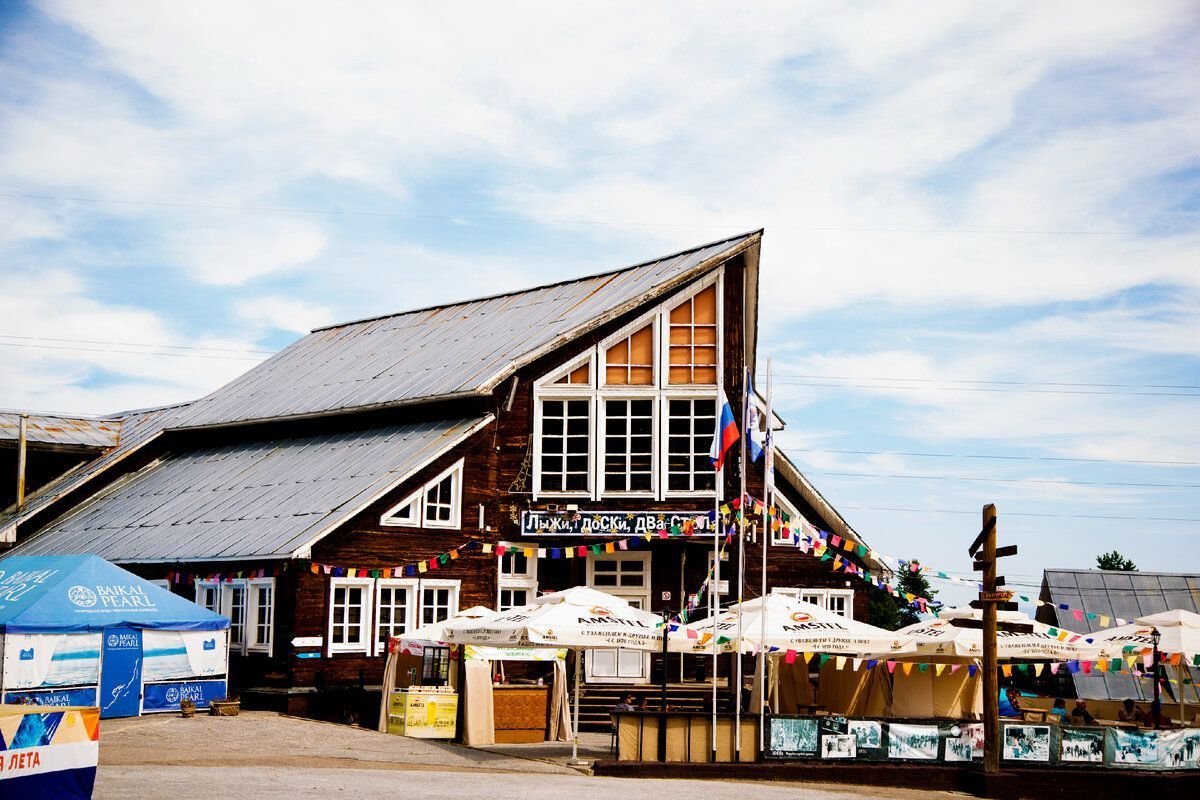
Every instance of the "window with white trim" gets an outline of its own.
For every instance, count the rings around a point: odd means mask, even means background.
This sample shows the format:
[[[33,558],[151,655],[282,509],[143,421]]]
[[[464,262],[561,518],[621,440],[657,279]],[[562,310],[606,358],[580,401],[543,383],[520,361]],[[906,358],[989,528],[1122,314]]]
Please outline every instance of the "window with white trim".
[[[852,589],[826,589],[786,587],[780,587],[770,590],[774,593],[785,595],[816,606],[844,617],[853,619],[853,605],[854,593]]]
[[[721,554],[721,558],[720,571],[721,575],[718,587],[719,594],[724,595],[729,594],[730,588],[730,583],[728,577],[732,568],[729,562],[729,553],[726,551]],[[706,562],[709,572],[708,586],[711,591],[717,577],[713,569],[714,559],[712,552],[708,552]]]
[[[154,585],[167,590],[167,591],[171,591],[171,585],[169,580],[165,579],[157,579],[153,580],[149,580],[148,582]]]
[[[780,494],[775,494],[772,501],[777,511],[786,514],[789,521],[785,524],[781,522],[778,528],[772,529],[771,544],[794,544],[793,530],[799,532],[804,519],[790,502]],[[789,533],[783,533],[786,526]]]
[[[232,580],[220,584],[220,612],[230,620],[229,643],[231,651],[244,651],[246,640],[246,602],[247,592],[245,579]]]
[[[712,493],[717,478],[710,459],[710,451],[715,431],[716,398],[680,398],[668,397],[666,401],[667,409],[667,429],[666,433],[667,449],[667,490],[668,494],[681,493]]]
[[[195,590],[195,600],[196,604],[210,611],[220,613],[219,596],[219,584],[214,581],[196,581],[194,586]]]
[[[461,461],[425,486],[423,520],[427,527],[459,528],[459,515],[461,487],[461,469]]]
[[[530,604],[536,597],[538,584],[537,577],[537,558],[527,558],[520,548],[511,548],[499,560],[499,610],[505,610]]]
[[[443,621],[450,618],[458,612],[458,599],[460,583],[458,580],[422,580],[421,584],[420,607],[420,625],[426,625]]]
[[[385,526],[392,526],[401,525],[414,526],[419,524],[419,514],[421,493],[417,492],[411,495],[388,511],[381,517],[381,524]]]
[[[329,652],[355,652],[370,653],[370,628],[373,581],[369,578],[332,578],[330,584],[330,611],[328,635]]]
[[[722,371],[723,270],[718,269],[709,278],[670,298],[572,360],[534,382],[533,497],[585,497],[599,501],[607,495],[642,495],[664,500],[672,496],[712,496],[720,487],[708,456],[716,420],[717,387]]]
[[[590,489],[591,398],[548,398],[540,401],[540,487],[543,492],[558,494],[587,493]]]
[[[389,637],[397,637],[417,627],[411,624],[414,616],[413,606],[416,592],[416,581],[411,579],[379,579],[376,583],[375,595],[376,615],[374,639],[375,655],[384,655],[387,651],[387,645]]]
[[[273,638],[275,583],[275,578],[258,578],[249,580],[249,600],[247,610],[247,626],[246,647],[247,651],[253,651],[271,653]]]
[[[654,491],[655,400],[649,398],[639,399],[609,399],[604,401],[604,448],[603,486],[605,493],[649,493]]]

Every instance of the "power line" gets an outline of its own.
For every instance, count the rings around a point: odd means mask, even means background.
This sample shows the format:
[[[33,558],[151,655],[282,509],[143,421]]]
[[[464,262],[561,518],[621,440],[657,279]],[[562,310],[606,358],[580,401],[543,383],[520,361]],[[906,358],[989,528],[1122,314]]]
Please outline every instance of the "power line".
[[[1189,523],[1200,522],[1200,518],[1108,515],[1021,512],[1005,511],[1006,516],[1045,518],[1085,519],[1131,521],[1182,522]],[[843,505],[839,504],[838,509],[915,513],[952,514],[978,516],[980,512],[976,511],[949,509],[931,509]]]
[[[175,345],[171,344],[128,342],[97,340],[71,339],[0,334],[0,338],[36,342],[47,342],[81,344],[110,345],[114,346],[193,350],[232,353],[273,355],[275,351],[232,348],[211,347],[194,345]]]
[[[856,477],[923,480],[942,480],[1008,483],[1027,483],[1061,485],[1098,486],[1140,488],[1171,488],[1200,489],[1200,484],[1129,482],[1080,481],[1061,479],[1025,478],[1013,478],[974,476],[940,475],[900,474],[811,470],[805,473],[841,477]]]
[[[1200,393],[1124,391],[1014,388],[946,386],[885,386],[865,384],[840,383],[822,383],[799,381],[775,380],[776,384],[819,387],[838,389],[853,388],[887,391],[903,390],[908,391],[943,391],[1001,393],[1018,393],[1082,395],[1155,396],[1168,397],[1200,397]]]
[[[720,228],[755,229],[761,225],[736,226],[725,223],[704,223],[621,221],[569,218],[542,218],[419,213],[270,206],[255,206],[212,203],[182,202],[79,197],[5,192],[0,197],[19,199],[98,204],[235,211],[337,216],[350,216],[423,220],[489,222],[529,224],[554,224],[628,227],[710,229]],[[1070,230],[962,228],[956,229],[899,227],[770,225],[771,229],[816,232],[893,233],[968,235],[1053,235],[1076,236],[1141,236],[1135,231]]]
[[[1028,461],[1039,461],[1077,463],[1128,464],[1166,466],[1200,466],[1200,462],[1128,459],[1081,458],[1044,456],[1025,456],[990,454],[966,454],[888,451],[843,450],[835,449],[800,448],[788,447],[786,452],[801,452],[854,455],[922,457]]]
[[[125,354],[145,356],[155,356],[191,358],[202,358],[216,360],[230,360],[261,361],[262,359],[253,356],[215,355],[201,353],[179,352],[161,352],[80,347],[73,346],[10,342],[0,342],[1,347],[42,349],[64,351],[90,352],[106,354]]]
[[[1200,389],[1200,385],[1175,385],[1112,383],[994,380],[980,380],[937,378],[866,376],[848,376],[784,373],[776,372],[776,376],[797,378],[848,381],[856,381],[860,380],[923,383],[940,383],[1015,386],[1042,386],[1108,388],[1167,389]],[[759,375],[760,380],[765,380],[765,376]]]

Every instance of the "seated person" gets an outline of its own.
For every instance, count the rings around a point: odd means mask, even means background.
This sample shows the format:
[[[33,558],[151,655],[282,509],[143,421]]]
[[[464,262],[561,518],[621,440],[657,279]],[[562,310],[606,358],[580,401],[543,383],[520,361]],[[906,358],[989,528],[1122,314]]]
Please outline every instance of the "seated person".
[[[1049,716],[1058,718],[1058,722],[1066,722],[1067,712],[1065,700],[1062,698],[1056,698],[1052,707],[1049,711]]]
[[[1019,699],[1019,692],[1015,689],[1010,688],[1001,690],[999,696],[999,712],[1001,717],[1021,718],[1021,709]]]
[[[631,693],[623,696],[622,700],[613,707],[612,712],[616,713],[625,712],[631,712],[635,710],[634,703],[634,697]]]
[[[1091,725],[1095,724],[1095,719],[1088,711],[1086,707],[1086,701],[1079,698],[1070,713],[1070,720],[1072,724],[1081,725]]]
[[[1132,699],[1127,699],[1123,701],[1122,706],[1118,711],[1118,720],[1122,722],[1136,723],[1141,726],[1149,727],[1153,725],[1153,720],[1150,713],[1136,706]]]

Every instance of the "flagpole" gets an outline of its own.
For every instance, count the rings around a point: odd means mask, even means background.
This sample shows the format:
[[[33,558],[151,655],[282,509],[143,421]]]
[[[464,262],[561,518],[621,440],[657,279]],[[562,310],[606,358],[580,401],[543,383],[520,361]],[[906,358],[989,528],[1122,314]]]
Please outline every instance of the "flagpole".
[[[712,633],[711,647],[712,651],[712,761],[716,763],[717,753],[717,708],[718,696],[717,681],[718,677],[717,618],[719,611],[718,591],[719,587],[719,569],[720,555],[719,544],[722,521],[720,511],[720,491],[715,493],[715,506],[716,516],[713,523],[713,566],[709,573],[709,598]],[[720,487],[723,471],[717,470],[717,486]]]
[[[765,644],[766,634],[767,562],[767,549],[773,534],[771,527],[774,521],[774,514],[770,511],[774,506],[773,499],[774,491],[773,458],[772,362],[769,357],[767,363],[764,450],[764,500],[767,512],[767,520],[762,541],[761,587],[760,598],[760,646],[757,682],[759,689],[759,749],[760,759],[765,747],[765,722],[766,692],[765,679],[767,651]]]
[[[741,702],[743,678],[742,671],[742,659],[743,623],[742,604],[744,600],[744,578],[745,572],[744,545],[746,529],[746,490],[748,442],[752,434],[749,428],[751,381],[748,369],[744,375],[740,446],[739,455],[739,514],[738,537],[738,612],[736,642],[734,651],[736,682],[733,698],[735,705],[734,761],[739,760],[741,747]]]

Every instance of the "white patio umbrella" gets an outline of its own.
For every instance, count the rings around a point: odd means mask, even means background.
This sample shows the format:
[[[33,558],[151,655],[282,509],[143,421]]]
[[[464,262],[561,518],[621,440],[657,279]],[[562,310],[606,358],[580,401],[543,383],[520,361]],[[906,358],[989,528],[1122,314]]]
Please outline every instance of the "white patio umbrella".
[[[997,621],[1032,625],[1033,631],[1026,633],[998,629],[997,640],[997,658],[1004,659],[1092,660],[1115,657],[1120,652],[1095,641],[1094,637],[1037,622],[1024,613],[1013,611],[998,611]],[[916,645],[916,656],[953,656],[973,658],[983,658],[983,633],[980,627],[969,627],[954,623],[982,619],[982,611],[970,608],[948,608],[940,611],[937,619],[916,623],[896,631],[897,635],[910,637]]]
[[[1176,671],[1179,682],[1179,692],[1178,696],[1181,723],[1186,716],[1183,678],[1189,662],[1200,652],[1200,615],[1186,610],[1176,609],[1136,618],[1132,624],[1123,625],[1094,634],[1095,638],[1122,653],[1127,647],[1139,652],[1153,648],[1152,633],[1156,628],[1160,635],[1159,649],[1160,653],[1181,655],[1181,662]]]
[[[429,643],[446,643],[444,627],[451,622],[469,620],[479,620],[496,614],[494,610],[481,606],[475,606],[460,611],[445,620],[428,624],[417,628],[404,634],[400,638],[401,647],[407,648],[413,645],[423,645]]]
[[[564,591],[542,596],[529,605],[505,611],[483,619],[455,621],[446,624],[444,634],[449,642],[468,645],[493,645],[526,646],[550,645],[578,650],[619,647],[652,651],[661,647],[663,619],[657,615],[634,607],[625,600],[587,587],[575,587]],[[576,655],[573,750],[573,760],[577,760],[579,717],[579,689],[582,659]]]
[[[842,616],[817,606],[780,594],[771,593],[764,598],[757,598],[731,606],[715,618],[705,619],[679,628],[670,635],[667,647],[674,652],[702,654],[712,653],[712,636],[717,635],[719,650],[732,653],[737,647],[740,618],[741,624],[741,653],[751,653],[763,649],[775,648],[781,651],[816,652],[860,656],[883,653],[898,655],[912,652],[914,648],[908,637]]]

